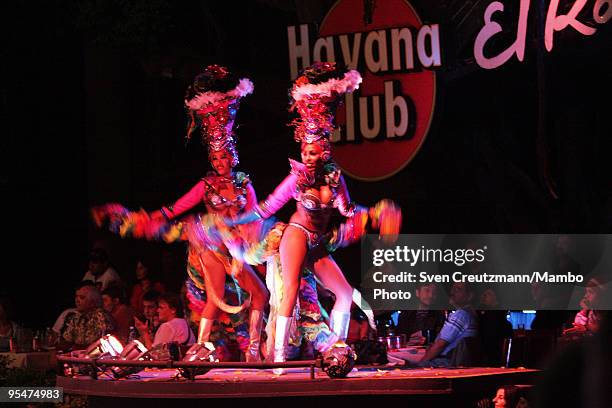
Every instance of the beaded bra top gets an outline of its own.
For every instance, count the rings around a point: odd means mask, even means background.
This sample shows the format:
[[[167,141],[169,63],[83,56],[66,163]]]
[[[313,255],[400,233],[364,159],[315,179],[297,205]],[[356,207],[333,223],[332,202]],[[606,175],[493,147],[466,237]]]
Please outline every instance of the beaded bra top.
[[[234,207],[241,211],[247,205],[247,187],[250,182],[248,175],[242,172],[236,172],[231,180],[230,180],[236,191],[236,195],[232,200],[226,197],[217,189],[216,182],[219,177],[214,172],[210,172],[201,180],[206,184],[206,189],[204,195],[204,199],[206,204],[216,210],[220,211],[229,207]]]
[[[340,170],[338,169],[330,173],[326,173],[324,177],[324,183],[317,184],[314,175],[308,171],[304,164],[290,159],[291,173],[296,175],[298,178],[295,191],[293,195],[294,199],[300,203],[304,209],[310,212],[325,210],[336,207],[335,203],[338,193]],[[323,203],[318,195],[307,191],[320,185],[321,185],[328,185],[332,194],[329,202]]]

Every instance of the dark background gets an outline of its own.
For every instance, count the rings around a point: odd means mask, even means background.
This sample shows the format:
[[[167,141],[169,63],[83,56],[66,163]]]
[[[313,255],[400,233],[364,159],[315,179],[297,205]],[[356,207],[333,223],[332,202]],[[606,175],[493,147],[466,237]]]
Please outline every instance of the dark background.
[[[209,63],[225,64],[253,79],[257,91],[243,102],[238,119],[240,169],[251,173],[259,198],[270,192],[288,171],[287,157],[299,157],[287,124],[287,90],[290,85],[286,26],[320,22],[334,1],[183,1],[160,0],[56,1],[43,2],[2,2],[0,85],[0,186],[4,233],[1,292],[9,294],[17,304],[17,320],[34,327],[52,324],[59,312],[73,303],[73,288],[87,269],[87,254],[92,245],[106,246],[119,273],[130,282],[138,256],[147,259],[162,281],[176,291],[184,278],[184,246],[123,240],[94,228],[89,217],[90,206],[115,201],[132,208],[154,209],[173,201],[192,186],[208,169],[205,151],[197,143],[183,144],[187,121],[182,106],[183,91],[196,73]],[[610,137],[612,70],[611,22],[600,26],[593,37],[582,36],[571,28],[555,34],[554,51],[545,53],[540,32],[548,1],[532,0],[525,60],[521,64],[514,58],[497,70],[483,71],[473,62],[472,47],[488,1],[448,1],[412,1],[425,23],[442,24],[443,66],[437,70],[438,96],[431,131],[416,158],[395,177],[375,183],[346,180],[354,200],[367,206],[386,196],[397,201],[404,209],[403,233],[609,233],[611,229]],[[359,284],[358,247],[339,252],[336,258],[353,284]],[[492,46],[504,48],[513,41],[518,12],[507,3],[503,26],[512,28]],[[593,0],[589,1],[579,19],[591,25]],[[279,218],[287,219],[293,206],[287,206]],[[574,2],[563,2],[561,12]]]

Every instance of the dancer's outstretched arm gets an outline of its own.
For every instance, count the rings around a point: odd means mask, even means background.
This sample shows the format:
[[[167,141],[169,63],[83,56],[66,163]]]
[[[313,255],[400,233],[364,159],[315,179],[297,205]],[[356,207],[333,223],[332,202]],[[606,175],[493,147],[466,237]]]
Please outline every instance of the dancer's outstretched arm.
[[[339,212],[345,217],[350,217],[354,215],[356,207],[357,207],[355,203],[351,202],[347,186],[343,176],[340,176],[339,183],[338,193],[334,203]]]
[[[171,206],[165,206],[151,215],[154,216],[161,215],[168,220],[172,220],[193,208],[201,202],[206,189],[206,185],[204,180],[201,180],[188,192],[180,198]]]

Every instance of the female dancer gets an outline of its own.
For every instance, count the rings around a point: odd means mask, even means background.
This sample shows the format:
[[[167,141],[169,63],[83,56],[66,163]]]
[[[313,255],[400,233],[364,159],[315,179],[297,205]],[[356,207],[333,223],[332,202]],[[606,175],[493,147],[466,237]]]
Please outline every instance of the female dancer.
[[[337,209],[344,216],[350,219],[354,218],[357,212],[366,215],[368,211],[351,203],[346,185],[338,167],[331,159],[331,148],[329,138],[334,129],[334,113],[343,94],[357,89],[361,81],[359,72],[341,70],[332,63],[315,63],[297,78],[291,91],[292,107],[300,116],[293,121],[295,140],[301,144],[302,164],[290,159],[291,172],[268,198],[251,211],[233,220],[225,219],[228,226],[252,222],[260,218],[269,218],[293,197],[297,203],[297,208],[283,232],[279,247],[283,290],[276,322],[274,353],[274,361],[285,361],[285,352],[300,281],[300,274],[304,268],[311,269],[321,283],[335,294],[336,299],[331,315],[331,329],[343,342],[347,335],[353,291],[340,269],[327,251],[325,241],[327,236],[329,220],[333,210]],[[380,223],[381,233],[397,233],[402,216],[395,210]],[[372,215],[371,220],[380,218]]]
[[[209,159],[214,171],[203,178],[186,194],[170,206],[164,207],[148,216],[141,217],[139,222],[132,222],[137,218],[134,213],[125,212],[123,208],[109,206],[97,212],[98,223],[106,216],[117,221],[114,228],[123,231],[129,230],[133,235],[139,235],[132,226],[140,225],[144,236],[157,239],[163,234],[166,241],[174,240],[168,236],[177,228],[167,231],[169,221],[174,220],[200,203],[204,203],[208,213],[223,217],[235,217],[256,207],[256,196],[247,174],[233,171],[238,162],[233,127],[240,99],[254,91],[250,80],[243,78],[238,81],[225,67],[211,65],[195,78],[194,83],[188,88],[185,102],[191,121],[187,138],[189,139],[196,129],[200,128],[202,141],[208,148]],[[226,282],[226,273],[230,273],[231,258],[227,250],[222,244],[206,238],[197,245],[190,245],[188,271],[192,280],[200,289],[204,289],[204,274],[209,298],[202,311],[198,337],[199,344],[209,341],[212,327],[219,315]],[[264,285],[249,265],[241,265],[233,274],[239,285],[251,295],[249,327],[249,345],[245,352],[247,361],[260,361],[260,342],[264,308],[268,298],[268,293]],[[256,234],[254,226],[238,230],[239,235],[248,241]]]

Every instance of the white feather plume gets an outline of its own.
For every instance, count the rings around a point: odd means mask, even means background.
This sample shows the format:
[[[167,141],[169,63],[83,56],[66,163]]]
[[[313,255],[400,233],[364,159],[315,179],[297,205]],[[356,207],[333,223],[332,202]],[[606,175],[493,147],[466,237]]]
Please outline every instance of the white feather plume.
[[[189,109],[194,110],[202,109],[208,105],[213,104],[228,98],[241,98],[252,93],[254,89],[252,81],[247,78],[242,78],[235,88],[225,93],[213,91],[199,93],[199,94],[189,100],[185,100],[185,104]]]
[[[363,81],[361,75],[357,70],[351,70],[346,73],[342,79],[331,79],[323,83],[317,84],[306,84],[295,87],[292,91],[292,96],[295,101],[298,101],[315,95],[322,96],[331,96],[332,92],[338,93],[340,94],[354,91],[359,88],[359,84]]]

